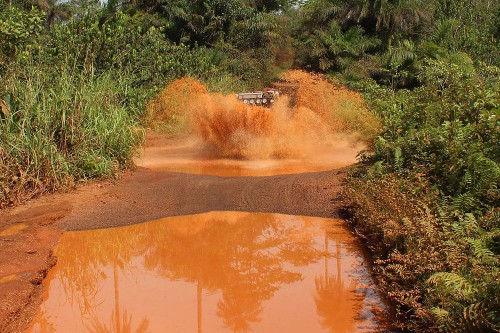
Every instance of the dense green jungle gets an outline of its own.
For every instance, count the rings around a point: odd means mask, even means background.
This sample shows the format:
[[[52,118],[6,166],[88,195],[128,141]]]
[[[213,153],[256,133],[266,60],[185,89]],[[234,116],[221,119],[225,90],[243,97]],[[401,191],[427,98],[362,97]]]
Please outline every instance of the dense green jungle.
[[[42,194],[63,190],[90,179],[116,177],[129,166],[152,121],[145,104],[175,78],[191,77],[204,83],[210,91],[226,93],[270,85],[284,70],[295,68],[326,75],[330,80],[361,92],[369,109],[382,123],[379,133],[368,139],[368,149],[359,154],[360,161],[351,174],[345,194],[346,207],[352,227],[363,238],[373,255],[373,270],[382,291],[396,306],[396,326],[407,332],[500,332],[500,2],[496,0],[177,0],[110,0],[104,3],[93,0],[6,0],[0,3],[0,208],[15,205]]]

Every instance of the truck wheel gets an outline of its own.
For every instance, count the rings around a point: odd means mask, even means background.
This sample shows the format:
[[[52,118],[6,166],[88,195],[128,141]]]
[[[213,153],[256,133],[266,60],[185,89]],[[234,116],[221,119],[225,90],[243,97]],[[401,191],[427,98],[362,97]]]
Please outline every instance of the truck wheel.
[[[255,100],[253,99],[251,99],[250,102],[250,104],[255,104]]]
[[[263,104],[267,104],[267,100],[265,97],[262,101]]]
[[[243,104],[248,104],[248,100],[246,99],[245,98],[243,102],[245,103]]]
[[[261,99],[257,99],[256,102],[257,104],[261,104],[262,102],[262,100]]]

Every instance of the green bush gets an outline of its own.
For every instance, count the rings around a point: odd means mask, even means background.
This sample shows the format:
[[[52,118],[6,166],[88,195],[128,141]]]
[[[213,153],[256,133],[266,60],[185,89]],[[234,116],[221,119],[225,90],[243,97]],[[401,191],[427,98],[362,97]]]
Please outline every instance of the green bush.
[[[0,120],[0,131],[2,138],[0,145],[1,158],[0,203],[4,205],[28,199],[40,193],[62,189],[74,182],[92,177],[113,176],[121,169],[130,163],[135,149],[141,141],[142,135],[137,119],[132,116],[119,98],[123,89],[110,74],[103,74],[97,77],[90,77],[62,72],[57,76],[50,75],[50,69],[33,65],[23,69],[16,69],[5,78],[2,93],[8,103],[10,110],[10,115]]]
[[[482,76],[465,74],[456,66],[449,66],[437,61],[429,62],[422,75],[426,81],[425,85],[413,91],[398,91],[393,95],[387,94],[383,95],[383,102],[379,102],[380,95],[369,93],[368,101],[373,100],[372,105],[383,119],[385,126],[384,131],[375,145],[374,158],[383,162],[390,170],[400,172],[411,172],[425,174],[439,189],[446,196],[471,195],[476,202],[473,206],[480,211],[497,202],[499,186],[498,171],[500,160],[498,145],[500,138],[500,97],[497,93],[500,89],[500,81],[491,77],[489,73],[499,73],[497,68],[484,68]],[[465,208],[464,212],[473,212]]]
[[[37,46],[33,43],[37,36],[42,32],[44,19],[42,13],[34,9],[29,11],[22,10],[15,6],[9,7],[3,3],[0,6],[0,74],[12,63],[19,59],[29,57],[30,52],[34,51]]]
[[[500,206],[500,116],[500,88],[499,69],[495,67],[479,66],[477,72],[439,60],[425,62],[420,78],[424,85],[416,89],[394,91],[369,82],[359,85],[365,92],[365,99],[383,121],[384,129],[375,142],[373,152],[364,154],[364,161],[370,163],[352,177],[348,194],[354,225],[365,238],[376,256],[374,268],[383,290],[397,304],[401,327],[412,331],[475,332],[493,332],[500,329],[499,311],[500,291]]]

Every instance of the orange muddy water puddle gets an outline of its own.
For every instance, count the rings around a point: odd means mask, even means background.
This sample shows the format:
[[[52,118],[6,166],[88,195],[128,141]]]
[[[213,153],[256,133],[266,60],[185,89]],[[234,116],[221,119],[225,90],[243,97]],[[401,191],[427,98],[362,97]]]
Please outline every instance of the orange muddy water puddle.
[[[3,237],[15,235],[17,234],[28,227],[28,225],[24,224],[20,223],[22,224],[16,224],[7,228],[4,230],[0,232],[0,237]]]
[[[44,280],[45,290],[44,301],[36,318],[26,332],[222,332],[367,332],[382,328],[379,320],[385,311],[364,263],[362,251],[341,220],[273,214],[233,212],[212,212],[191,216],[171,217],[138,225],[107,229],[65,233],[55,249],[59,261]]]
[[[163,171],[231,177],[248,176],[268,176],[282,174],[289,174],[324,171],[341,168],[355,163],[358,152],[365,148],[361,143],[353,143],[346,139],[339,138],[335,143],[319,145],[315,147],[308,147],[307,151],[302,151],[293,158],[273,159],[269,158],[248,160],[210,157],[196,138],[191,137],[166,139],[160,138],[163,142],[160,146],[155,144],[144,149],[140,158],[135,161],[137,166]]]

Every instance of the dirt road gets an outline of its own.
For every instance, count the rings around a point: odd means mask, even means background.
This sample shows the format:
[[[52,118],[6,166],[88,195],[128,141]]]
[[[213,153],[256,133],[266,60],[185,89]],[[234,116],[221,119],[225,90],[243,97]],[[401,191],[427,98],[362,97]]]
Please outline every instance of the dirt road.
[[[134,224],[170,216],[192,214],[211,211],[267,212],[324,217],[339,217],[341,205],[340,191],[348,169],[344,167],[335,170],[293,174],[285,174],[261,177],[225,177],[210,175],[169,172],[161,168],[139,168],[128,172],[116,182],[99,182],[83,186],[69,193],[46,196],[18,207],[0,212],[0,332],[22,332],[40,303],[41,283],[47,272],[57,262],[51,251],[64,230],[76,230],[102,228]],[[153,139],[154,144],[147,146],[144,156],[166,142]]]
[[[91,202],[76,203],[69,214],[56,224],[64,230],[90,229],[134,224],[157,219],[167,216],[194,214],[211,211],[229,211],[266,212],[323,217],[338,217],[339,195],[342,180],[345,176],[345,170],[263,177],[245,177],[229,178],[213,176],[151,171],[146,169],[140,169],[115,184],[95,193],[96,200]]]

